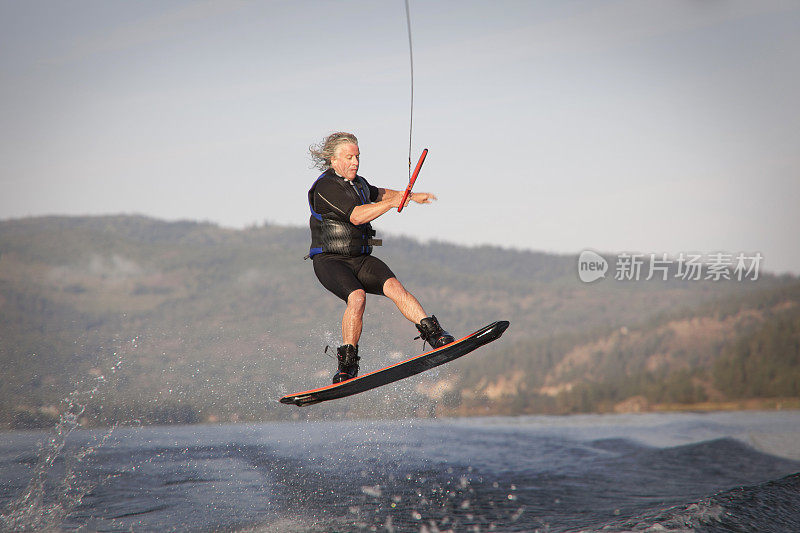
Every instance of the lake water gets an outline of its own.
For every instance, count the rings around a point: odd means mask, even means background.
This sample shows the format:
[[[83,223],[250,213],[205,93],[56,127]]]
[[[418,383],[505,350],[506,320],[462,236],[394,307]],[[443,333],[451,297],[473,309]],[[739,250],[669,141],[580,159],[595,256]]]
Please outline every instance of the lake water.
[[[389,532],[500,531],[698,531],[800,531],[800,412],[738,412],[699,414],[586,415],[566,417],[524,417],[386,421],[288,422],[245,425],[124,428],[110,430],[0,433],[0,498],[3,530],[320,532],[379,531]]]

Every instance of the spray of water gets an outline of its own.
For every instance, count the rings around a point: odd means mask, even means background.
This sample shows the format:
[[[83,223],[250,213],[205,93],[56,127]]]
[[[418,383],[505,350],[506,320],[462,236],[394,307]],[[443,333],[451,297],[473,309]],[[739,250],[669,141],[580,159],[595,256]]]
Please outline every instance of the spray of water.
[[[66,450],[68,438],[74,431],[82,428],[81,420],[89,403],[109,383],[102,374],[87,384],[81,384],[61,402],[59,420],[42,441],[38,442],[37,458],[30,480],[21,496],[9,504],[0,516],[0,531],[39,531],[56,529],[66,516],[80,505],[84,497],[98,484],[80,479],[81,464],[106,443],[119,424],[114,425],[90,438],[89,442],[73,450]],[[121,359],[108,370],[114,374],[122,363]],[[56,465],[63,462],[63,471]],[[50,480],[54,477],[58,478],[55,484]]]

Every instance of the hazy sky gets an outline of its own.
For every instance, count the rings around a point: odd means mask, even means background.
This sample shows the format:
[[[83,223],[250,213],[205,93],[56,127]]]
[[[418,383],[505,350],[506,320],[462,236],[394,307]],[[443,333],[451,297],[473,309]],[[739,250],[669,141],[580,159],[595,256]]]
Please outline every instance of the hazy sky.
[[[800,1],[687,1],[411,1],[415,69],[414,160],[425,146],[431,149],[416,188],[438,194],[438,203],[385,214],[375,224],[381,234],[568,253],[588,248],[608,252],[762,252],[764,270],[800,272]],[[306,191],[319,172],[309,167],[308,146],[332,131],[349,130],[359,137],[362,154],[361,173],[375,185],[401,189],[406,185],[409,118],[409,57],[404,1],[136,1],[2,1],[0,7],[0,219],[49,214],[137,213],[170,220],[195,218],[238,228],[255,223],[308,224]]]

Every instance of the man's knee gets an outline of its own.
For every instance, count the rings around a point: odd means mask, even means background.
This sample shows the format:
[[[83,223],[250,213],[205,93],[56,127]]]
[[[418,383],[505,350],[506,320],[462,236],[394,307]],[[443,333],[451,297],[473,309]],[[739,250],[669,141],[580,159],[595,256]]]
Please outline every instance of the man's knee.
[[[353,291],[348,295],[347,304],[348,308],[357,309],[364,309],[366,302],[366,292],[362,289],[358,289]]]
[[[384,284],[383,289],[384,295],[390,298],[395,299],[403,295],[406,291],[402,284],[394,277],[387,280]]]

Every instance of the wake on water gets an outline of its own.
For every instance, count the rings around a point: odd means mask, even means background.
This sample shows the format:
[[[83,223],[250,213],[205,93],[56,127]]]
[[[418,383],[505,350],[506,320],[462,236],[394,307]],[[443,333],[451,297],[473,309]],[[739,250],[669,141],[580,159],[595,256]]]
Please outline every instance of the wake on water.
[[[556,531],[573,532],[676,531],[709,532],[738,531],[793,532],[800,521],[800,462],[759,452],[748,444],[783,434],[773,442],[794,443],[800,413],[764,413],[498,418],[430,421],[416,420],[324,423],[274,423],[232,426],[145,427],[89,432],[79,429],[80,402],[75,401],[35,455],[31,433],[9,433],[0,448],[0,470],[4,483],[0,502],[6,507],[0,523],[5,531],[77,530],[82,531],[239,531],[246,532],[299,531]],[[782,453],[795,458],[800,452],[795,443]]]
[[[800,530],[800,474],[793,474],[781,479],[753,486],[741,487],[723,492],[687,505],[678,506],[663,510],[649,512],[637,517],[607,524],[602,529],[580,530],[579,531],[599,531],[613,533],[649,531],[654,533],[659,531],[670,532],[763,532],[788,533]]]

